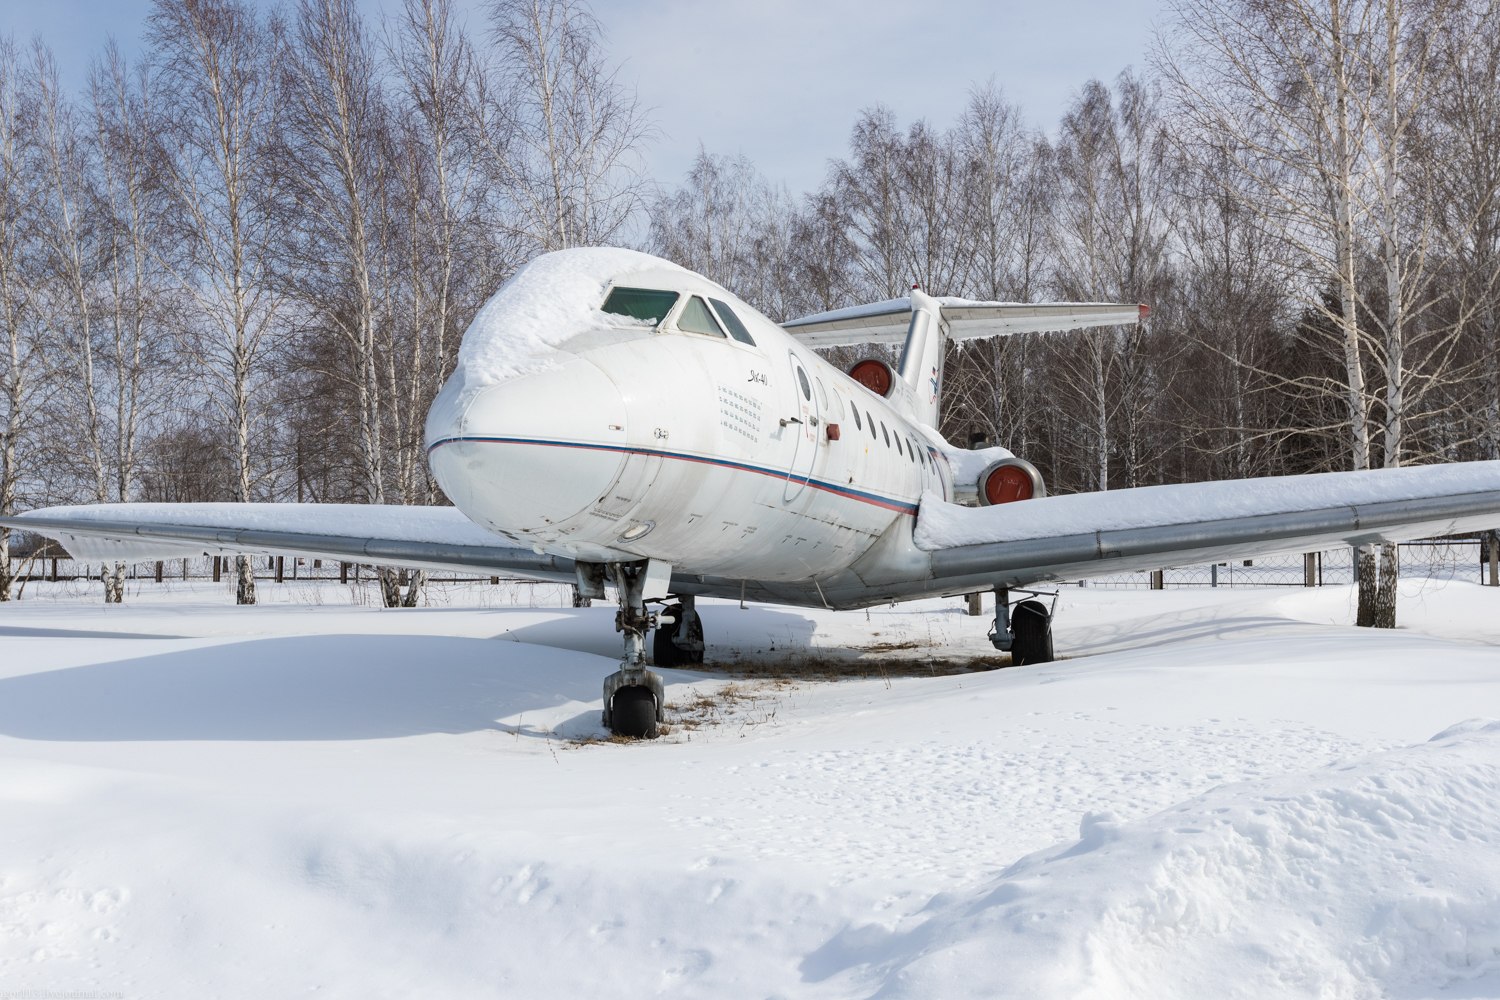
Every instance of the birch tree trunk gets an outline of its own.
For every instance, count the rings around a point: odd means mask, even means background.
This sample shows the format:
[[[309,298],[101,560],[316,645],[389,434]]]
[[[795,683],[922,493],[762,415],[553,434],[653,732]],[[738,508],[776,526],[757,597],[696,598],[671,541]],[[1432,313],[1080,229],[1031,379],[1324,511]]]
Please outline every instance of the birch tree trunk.
[[[273,169],[265,152],[278,133],[279,48],[271,30],[243,0],[158,0],[148,23],[163,110],[158,126],[171,140],[165,146],[175,154],[162,159],[173,204],[172,240],[158,244],[159,260],[172,272],[177,289],[192,303],[196,321],[181,330],[181,348],[198,376],[201,399],[218,417],[234,462],[233,500],[252,501],[259,475],[253,430],[265,384],[265,356],[281,305],[280,282],[273,279],[285,242],[281,203],[287,173]],[[236,601],[242,605],[255,602],[255,580],[249,559],[236,556]]]
[[[37,249],[34,245],[36,226],[30,209],[38,184],[30,151],[34,139],[29,130],[39,117],[34,82],[22,73],[16,49],[8,39],[0,38],[0,351],[4,351],[0,372],[0,503],[0,514],[15,514],[30,455],[41,393],[50,376],[45,341],[34,319],[34,289],[27,275]],[[0,601],[11,600],[15,575],[11,554],[11,530],[0,528]]]

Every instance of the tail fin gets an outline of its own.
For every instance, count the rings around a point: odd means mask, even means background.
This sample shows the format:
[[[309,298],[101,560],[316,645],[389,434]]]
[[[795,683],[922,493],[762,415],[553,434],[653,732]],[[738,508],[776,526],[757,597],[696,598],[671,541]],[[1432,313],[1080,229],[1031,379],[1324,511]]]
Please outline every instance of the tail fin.
[[[948,330],[939,301],[916,288],[911,293],[911,318],[897,370],[901,380],[911,390],[907,403],[908,415],[916,421],[935,428],[939,421],[939,403]]]

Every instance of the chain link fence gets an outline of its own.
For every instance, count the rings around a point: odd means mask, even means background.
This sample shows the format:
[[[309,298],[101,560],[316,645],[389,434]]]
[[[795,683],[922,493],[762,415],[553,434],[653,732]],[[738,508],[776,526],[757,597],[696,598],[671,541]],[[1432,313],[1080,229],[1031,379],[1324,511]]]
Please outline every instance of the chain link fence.
[[[309,558],[252,556],[251,560],[258,585],[282,586],[269,594],[283,593],[279,600],[319,602],[329,586],[346,586],[351,604],[381,604],[378,576],[370,566]],[[486,606],[567,607],[573,603],[573,588],[566,584],[509,577],[444,571],[428,574],[423,600],[444,605],[461,593]],[[50,556],[44,548],[36,554],[15,560],[17,597],[66,598],[99,592],[105,563]],[[236,586],[234,558],[200,556],[126,564],[127,599],[178,586],[221,586],[231,594]]]
[[[1076,586],[1123,589],[1173,589],[1207,587],[1290,587],[1347,585],[1354,583],[1353,550],[1346,547],[1319,552],[1240,560],[1152,571],[1143,570],[1075,581]],[[1403,576],[1491,583],[1488,540],[1484,538],[1417,540],[1399,544],[1400,569]],[[334,560],[252,556],[257,581],[283,583],[336,581],[357,590],[374,587],[378,582],[371,568]],[[127,565],[127,580],[143,587],[154,583],[215,581],[233,586],[234,566],[232,558],[201,556]],[[50,556],[43,552],[19,561],[19,583],[74,583],[78,589],[98,582],[104,566],[100,563]],[[471,586],[485,583],[511,591],[525,591],[530,606],[551,606],[552,602],[572,603],[572,587],[508,577],[445,572],[428,575],[429,584]]]
[[[1290,587],[1347,585],[1355,582],[1353,549],[1346,547],[1301,555],[1293,554],[1160,570],[1159,587],[1163,589],[1207,587]],[[1480,538],[1456,539],[1417,540],[1398,545],[1400,571],[1403,576],[1488,583],[1490,578],[1488,541]],[[1151,589],[1153,572],[1144,570],[1079,581],[1079,585],[1098,588]]]

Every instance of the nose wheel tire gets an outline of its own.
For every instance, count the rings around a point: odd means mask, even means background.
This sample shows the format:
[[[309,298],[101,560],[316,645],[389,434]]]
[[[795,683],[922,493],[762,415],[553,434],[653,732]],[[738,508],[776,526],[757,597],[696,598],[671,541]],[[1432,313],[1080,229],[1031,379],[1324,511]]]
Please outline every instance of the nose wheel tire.
[[[609,726],[615,735],[637,739],[652,739],[658,735],[657,708],[655,697],[650,688],[642,686],[627,686],[616,691],[612,699]]]
[[[1050,615],[1045,605],[1035,600],[1028,600],[1015,605],[1011,611],[1010,624],[1013,637],[1011,647],[1012,662],[1016,666],[1051,662],[1054,658],[1054,651]]]

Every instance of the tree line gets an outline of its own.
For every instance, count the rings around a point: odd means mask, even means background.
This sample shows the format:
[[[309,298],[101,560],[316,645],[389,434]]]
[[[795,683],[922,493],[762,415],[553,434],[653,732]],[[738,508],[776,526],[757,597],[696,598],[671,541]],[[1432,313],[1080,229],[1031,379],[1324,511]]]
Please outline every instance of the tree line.
[[[1146,302],[1152,318],[1140,328],[972,342],[950,356],[942,430],[953,440],[992,439],[1036,462],[1055,492],[1500,456],[1500,3],[1483,0],[1170,0],[1146,65],[1082,85],[1054,129],[1044,133],[993,83],[974,86],[951,125],[900,121],[878,104],[862,112],[816,190],[795,193],[762,177],[751,160],[702,150],[685,178],[661,185],[641,165],[654,125],[619,79],[600,26],[581,0],[494,0],[469,24],[444,0],[405,0],[388,18],[370,19],[350,0],[298,0],[267,14],[240,0],[156,0],[135,65],[111,47],[96,59],[82,94],[65,93],[46,45],[0,44],[0,511],[82,500],[283,500],[442,503],[422,458],[421,421],[479,304],[519,265],[542,251],[595,243],[636,244],[715,278],[775,319],[902,295],[915,282],[934,294],[1017,301],[1068,299]],[[1362,560],[1361,618],[1375,625],[1394,600],[1394,549]],[[419,578],[385,573],[388,603],[414,601]],[[253,600],[253,577],[240,562],[241,599]],[[0,596],[8,590],[9,556],[0,551]]]

